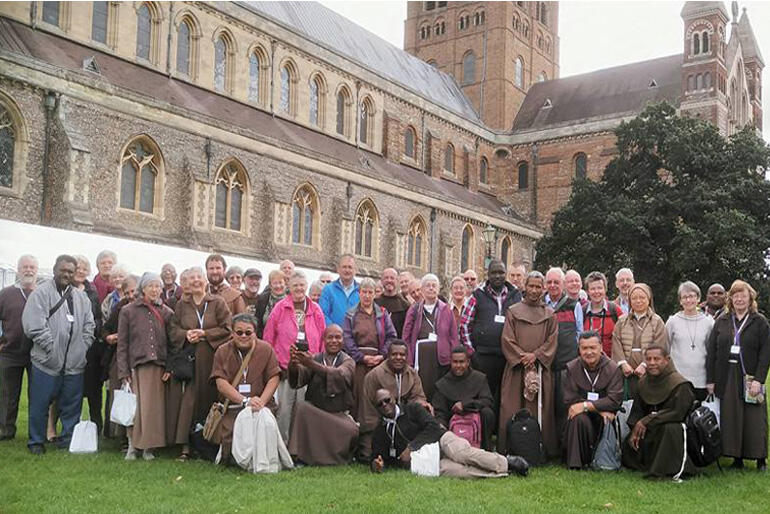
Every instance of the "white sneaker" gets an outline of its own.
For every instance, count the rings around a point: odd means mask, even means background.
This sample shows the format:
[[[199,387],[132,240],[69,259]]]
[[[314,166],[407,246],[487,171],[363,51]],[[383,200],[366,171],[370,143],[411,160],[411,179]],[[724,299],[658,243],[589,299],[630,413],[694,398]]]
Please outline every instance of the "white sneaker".
[[[142,456],[145,461],[150,461],[155,459],[155,457],[151,450],[149,450],[145,449]]]
[[[129,449],[126,453],[125,460],[130,461],[136,460],[137,457],[136,450]]]

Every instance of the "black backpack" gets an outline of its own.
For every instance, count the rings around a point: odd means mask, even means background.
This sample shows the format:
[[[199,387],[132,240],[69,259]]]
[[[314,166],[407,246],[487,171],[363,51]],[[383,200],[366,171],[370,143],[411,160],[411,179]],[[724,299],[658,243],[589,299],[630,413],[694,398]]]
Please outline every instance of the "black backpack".
[[[691,410],[686,419],[687,435],[687,452],[694,464],[698,467],[704,467],[709,465],[718,459],[722,454],[722,439],[717,417],[713,411],[706,407],[696,402],[696,407]]]
[[[590,301],[583,306],[583,310],[584,320],[593,317],[603,318],[606,317],[606,313],[597,314],[593,313],[590,308]],[[607,310],[610,318],[612,319],[613,323],[617,323],[618,318],[617,311],[618,307],[614,302],[610,301],[608,303]]]
[[[515,455],[523,457],[531,466],[536,466],[545,464],[546,460],[546,456],[540,427],[538,422],[527,409],[520,409],[508,422],[506,428],[507,451],[508,455]]]

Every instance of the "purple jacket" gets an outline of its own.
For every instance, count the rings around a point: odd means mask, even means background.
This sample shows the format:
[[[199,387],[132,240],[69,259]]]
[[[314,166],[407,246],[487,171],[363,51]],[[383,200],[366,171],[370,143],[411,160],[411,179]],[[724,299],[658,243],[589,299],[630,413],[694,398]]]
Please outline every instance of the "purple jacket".
[[[390,341],[397,338],[397,334],[390,315],[386,309],[375,304],[373,305],[376,319],[375,324],[379,345],[379,355],[387,356]],[[344,350],[357,363],[361,362],[364,356],[353,337],[353,329],[358,311],[358,304],[356,306],[348,310],[345,315],[342,326],[343,330]]]
[[[445,302],[438,300],[435,309],[437,341],[437,356],[439,365],[446,366],[450,364],[452,348],[460,344],[459,334],[455,319],[451,309]],[[409,309],[407,313],[403,331],[403,338],[407,343],[409,351],[409,365],[414,366],[416,342],[421,329],[423,308],[424,302],[420,301],[413,304]],[[474,352],[472,347],[467,346],[470,355]]]

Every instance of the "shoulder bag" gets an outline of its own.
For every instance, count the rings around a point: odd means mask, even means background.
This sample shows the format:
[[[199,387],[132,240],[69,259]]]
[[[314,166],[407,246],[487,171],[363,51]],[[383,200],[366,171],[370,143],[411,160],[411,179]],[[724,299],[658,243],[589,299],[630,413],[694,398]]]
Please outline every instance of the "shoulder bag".
[[[203,431],[203,437],[208,441],[214,443],[219,443],[215,440],[218,426],[231,401],[226,398],[224,404],[215,401],[211,406],[205,421]],[[244,358],[238,371],[230,384],[236,388],[244,371],[248,365],[256,344],[256,341],[252,347]]]

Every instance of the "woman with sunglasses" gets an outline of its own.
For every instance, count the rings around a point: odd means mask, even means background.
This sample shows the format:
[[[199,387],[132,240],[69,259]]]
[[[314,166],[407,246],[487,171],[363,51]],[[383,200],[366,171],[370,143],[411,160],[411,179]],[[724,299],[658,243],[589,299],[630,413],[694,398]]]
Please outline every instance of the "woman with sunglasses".
[[[216,385],[221,401],[229,400],[230,405],[219,424],[217,437],[221,442],[222,456],[220,462],[228,463],[234,432],[235,419],[244,408],[249,408],[255,412],[265,408],[269,409],[273,414],[277,409],[273,396],[278,386],[281,371],[275,353],[270,345],[256,337],[256,319],[248,314],[238,314],[233,319],[233,330],[229,341],[218,348],[215,354],[210,378]],[[234,379],[250,350],[252,352],[245,369],[239,378],[237,387],[233,386]]]
[[[193,379],[186,384],[181,403],[174,442],[183,445],[180,460],[187,460],[189,453],[189,435],[191,427],[197,422],[203,423],[212,404],[217,398],[217,389],[209,379],[212,368],[215,350],[227,341],[230,335],[231,314],[223,298],[206,293],[206,275],[201,267],[195,267],[188,270],[187,278],[190,294],[185,294],[177,304],[169,326],[169,339],[176,349],[180,349],[187,344],[195,345],[195,361]]]

